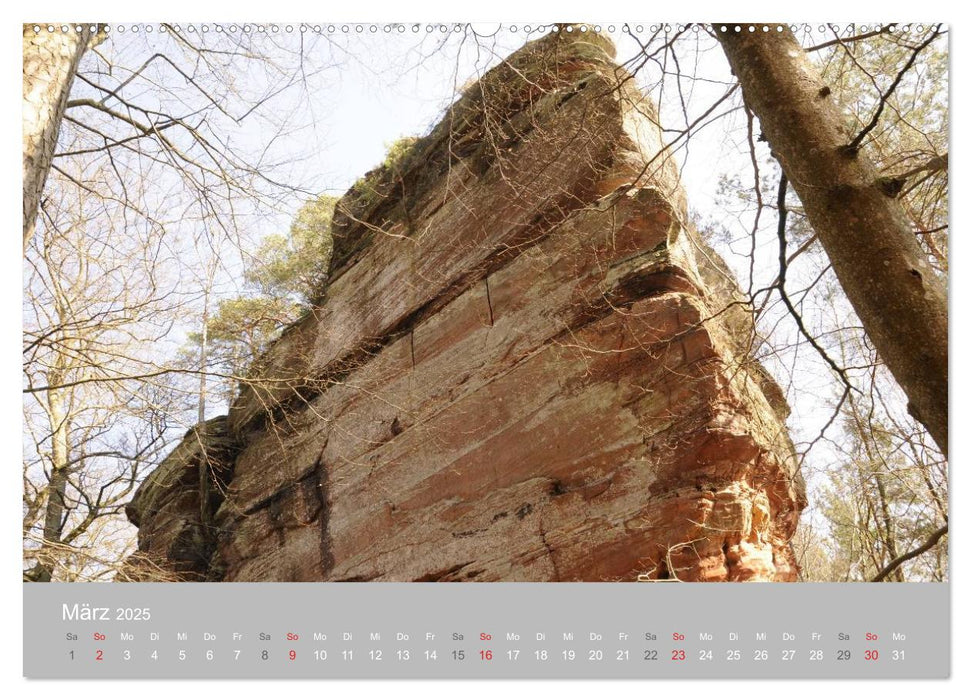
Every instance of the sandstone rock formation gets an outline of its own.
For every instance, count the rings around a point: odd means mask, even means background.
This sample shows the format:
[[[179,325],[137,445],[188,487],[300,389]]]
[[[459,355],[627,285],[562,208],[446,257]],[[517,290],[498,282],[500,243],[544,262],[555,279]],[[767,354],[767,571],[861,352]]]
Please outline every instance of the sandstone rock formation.
[[[600,35],[561,32],[528,44],[466,91],[435,129],[401,158],[365,176],[337,205],[330,277],[312,313],[290,327],[272,347],[225,417],[198,429],[145,481],[128,511],[139,527],[140,556],[191,579],[245,581],[539,581],[669,579],[700,581],[794,580],[797,572],[789,545],[805,497],[784,424],[787,408],[779,388],[750,356],[752,327],[726,266],[689,226],[677,170],[663,148],[655,108],[612,61],[613,45]]]

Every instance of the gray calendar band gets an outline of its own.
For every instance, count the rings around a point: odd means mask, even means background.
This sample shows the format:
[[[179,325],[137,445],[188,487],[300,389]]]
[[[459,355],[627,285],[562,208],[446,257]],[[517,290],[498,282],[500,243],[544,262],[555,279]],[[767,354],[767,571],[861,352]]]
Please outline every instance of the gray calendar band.
[[[31,678],[945,678],[950,673],[950,584],[677,584],[375,583],[49,584],[24,584],[24,675]]]

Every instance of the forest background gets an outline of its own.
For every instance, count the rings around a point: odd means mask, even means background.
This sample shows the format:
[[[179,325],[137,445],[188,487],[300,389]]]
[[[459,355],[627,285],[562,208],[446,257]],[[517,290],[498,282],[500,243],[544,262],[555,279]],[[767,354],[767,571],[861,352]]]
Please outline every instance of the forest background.
[[[259,182],[262,212],[252,215],[258,225],[222,230],[213,235],[212,224],[227,220],[223,216],[200,217],[196,232],[183,232],[179,244],[195,251],[197,266],[187,273],[207,282],[196,287],[211,289],[211,293],[152,308],[151,323],[157,323],[156,330],[163,330],[171,355],[161,364],[155,356],[147,364],[172,369],[181,361],[178,372],[165,372],[165,377],[197,377],[188,383],[152,381],[146,386],[160,394],[145,405],[132,405],[131,396],[145,396],[146,384],[118,393],[112,388],[97,407],[116,415],[119,405],[138,410],[142,433],[127,435],[123,445],[118,442],[118,427],[102,432],[103,417],[79,431],[95,437],[82,437],[83,446],[76,456],[93,465],[90,473],[103,475],[106,470],[119,469],[119,483],[130,482],[132,463],[144,471],[155,463],[173,437],[177,439],[201,412],[209,416],[220,410],[219,393],[229,390],[218,382],[239,367],[239,359],[213,353],[207,356],[204,375],[212,379],[204,391],[211,397],[207,406],[201,406],[198,376],[190,364],[199,327],[219,332],[210,322],[201,322],[209,308],[219,317],[225,301],[262,296],[269,300],[272,312],[267,337],[280,327],[294,310],[271,304],[300,306],[300,291],[293,288],[280,287],[279,275],[269,282],[241,274],[248,260],[268,257],[254,255],[267,234],[279,236],[269,244],[293,248],[296,241],[287,239],[291,221],[303,201],[314,200],[314,194],[339,195],[354,179],[386,157],[386,149],[402,144],[399,137],[420,133],[435,121],[457,87],[526,40],[525,31],[506,32],[496,39],[484,27],[473,44],[477,54],[471,61],[472,71],[462,68],[462,57],[448,56],[444,48],[436,48],[434,41],[418,41],[406,46],[405,55],[411,53],[411,63],[401,63],[389,47],[364,58],[386,63],[383,71],[366,66],[366,62],[345,47],[339,55],[329,55],[318,68],[319,74],[304,72],[300,79],[318,78],[335,69],[345,77],[361,70],[361,77],[342,82],[368,87],[350,96],[330,89],[328,102],[347,107],[330,127],[317,132],[318,145],[306,147],[305,133],[289,124],[287,133],[280,131],[280,142],[290,137],[300,144],[302,158],[286,162],[287,167],[309,166],[310,173],[300,174],[306,184],[286,195],[273,191],[272,183]],[[805,270],[790,272],[790,279],[797,289],[814,284],[804,300],[811,300],[817,317],[809,335],[813,337],[837,336],[838,341],[825,343],[826,351],[814,359],[805,337],[786,314],[779,311],[779,298],[763,306],[763,325],[775,328],[769,336],[770,344],[763,358],[785,384],[785,368],[790,367],[788,390],[799,392],[789,397],[796,411],[794,434],[798,443],[808,455],[804,467],[814,489],[813,504],[801,530],[804,567],[812,578],[823,580],[865,580],[880,572],[884,564],[894,558],[894,550],[909,551],[921,545],[947,522],[946,464],[921,429],[908,417],[900,396],[893,396],[892,382],[886,386],[891,399],[875,398],[873,390],[862,407],[841,399],[841,373],[827,366],[826,353],[839,352],[848,372],[857,372],[855,379],[880,388],[882,379],[862,335],[852,333],[854,324],[846,322],[846,307],[833,299],[833,286],[826,284],[826,258],[812,255],[812,233],[800,227],[796,200],[789,207],[794,214],[792,251],[801,252]],[[717,113],[721,123],[702,131],[696,122],[731,82],[724,60],[713,43],[703,54],[689,47],[701,59],[693,67],[695,75],[704,76],[704,81],[692,81],[689,101],[683,104],[682,114],[668,122],[665,115],[676,111],[687,90],[668,87],[669,102],[661,95],[662,121],[677,137],[678,129],[693,128],[683,142],[692,146],[682,164],[686,187],[697,225],[706,230],[737,271],[742,284],[752,290],[765,286],[779,270],[765,265],[768,280],[747,279],[745,244],[752,229],[764,236],[764,243],[757,243],[755,257],[749,251],[748,258],[759,261],[748,270],[763,270],[762,260],[772,260],[773,226],[776,216],[763,201],[764,226],[753,223],[755,188],[742,182],[753,173],[744,171],[751,134],[739,102],[725,102],[725,114]],[[923,119],[912,131],[926,138],[919,146],[904,145],[908,159],[893,162],[895,176],[923,166],[947,153],[947,112],[929,115],[926,105],[940,104],[940,92],[946,89],[946,36],[913,64],[925,73],[912,84],[915,97],[918,89],[937,98],[911,101],[915,105],[905,117],[893,121],[897,129],[888,129],[890,139],[895,131],[908,131],[910,117]],[[842,93],[860,96],[853,104],[844,102],[862,126],[878,104],[881,92],[896,73],[891,68],[907,63],[909,45],[884,45],[885,55],[869,56],[885,70],[861,67],[858,56],[848,63],[839,51],[846,48],[837,43],[821,49],[835,56],[830,63]],[[101,543],[117,538],[120,552],[131,533],[121,522],[112,519],[127,496],[123,488],[109,497],[103,519],[92,521],[109,528],[84,530],[80,533]],[[923,180],[926,192],[920,206],[923,213],[929,205],[934,223],[923,228],[932,230],[947,224],[946,171],[942,190],[940,167]],[[111,565],[100,553],[90,557],[91,548],[80,545],[67,558],[76,557],[66,569],[75,577],[110,576]],[[943,547],[938,547],[935,555],[914,560],[906,570],[915,580],[939,580],[946,577],[946,557],[942,557]],[[948,252],[945,228],[927,235],[928,254],[942,273],[948,269]],[[763,165],[759,177],[762,199],[772,200],[774,181],[779,178],[764,148],[760,154],[757,145],[755,163]],[[43,460],[45,431],[33,432],[36,459],[33,478],[30,465],[24,470],[28,493],[38,483],[42,490],[45,478],[36,471]],[[667,74],[644,79],[643,86],[656,100],[661,86],[681,77]],[[414,81],[404,89],[399,75],[389,76],[388,67],[410,66]],[[394,91],[395,119],[387,119],[387,102],[375,98],[374,92]],[[705,156],[692,160],[690,153],[711,153],[714,149],[723,155],[715,160],[726,166],[719,169],[704,167],[711,159]],[[312,155],[328,152],[328,161],[341,164],[328,172],[320,172],[320,158],[314,164]],[[820,44],[832,40],[825,24],[812,24],[807,31],[819,33]],[[809,354],[809,367],[792,374],[792,359]],[[146,367],[144,358],[126,346],[123,359]],[[341,118],[353,124],[355,136],[341,138]],[[78,500],[76,523],[82,523],[91,510]],[[438,82],[425,78],[436,73],[433,64],[444,56],[443,64],[454,70],[437,70]],[[646,51],[629,45],[621,50],[621,60]],[[174,231],[188,220],[182,216],[178,225],[164,221],[158,230]],[[216,249],[213,243],[219,237],[232,244],[228,252]],[[177,326],[155,314],[176,313],[181,324]],[[153,338],[141,329],[136,332],[122,331],[141,341]],[[653,34],[646,23],[643,32],[634,32],[644,40]],[[147,309],[146,299],[134,299],[132,306]],[[663,32],[657,32],[655,46],[664,46]],[[880,423],[874,431],[873,413],[881,412]],[[802,398],[810,387],[813,391],[813,400],[808,402]],[[78,244],[90,245],[91,236],[79,237]],[[164,400],[169,407],[160,415],[156,409]],[[725,83],[715,87],[700,84],[714,80]],[[153,281],[146,288],[150,296],[157,291]],[[884,84],[865,85],[871,76]],[[849,333],[836,334],[833,322]],[[102,475],[91,480],[98,486],[105,481]],[[678,48],[660,53],[677,57]],[[259,307],[257,316],[265,317],[266,306]],[[150,203],[155,194],[139,193]],[[835,432],[817,439],[824,428]],[[312,92],[306,83],[301,86],[307,96]],[[142,261],[156,266],[157,260],[147,258]],[[330,150],[318,141],[332,141]],[[742,253],[733,253],[732,246],[741,246]],[[845,493],[855,493],[856,499],[845,499]],[[149,274],[140,278],[140,285],[153,276]],[[252,317],[254,309],[250,308],[243,315]],[[194,318],[196,330],[185,319]],[[945,138],[940,140],[942,118]],[[221,371],[212,368],[221,361]],[[901,113],[900,105],[890,113]],[[724,152],[735,148],[734,156]],[[102,376],[94,385],[104,384]],[[174,431],[170,437],[164,437],[168,430]],[[682,75],[686,72],[679,67],[676,72]],[[245,218],[236,211],[231,216]],[[873,88],[867,98],[866,87]],[[104,444],[108,435],[112,444]],[[45,508],[40,502],[38,512]],[[701,160],[702,167],[693,164]]]

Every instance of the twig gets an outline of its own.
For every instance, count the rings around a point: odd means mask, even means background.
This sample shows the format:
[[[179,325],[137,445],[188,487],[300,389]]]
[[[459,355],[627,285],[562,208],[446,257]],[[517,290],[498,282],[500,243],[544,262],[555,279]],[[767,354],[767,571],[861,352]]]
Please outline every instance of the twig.
[[[788,182],[785,173],[782,173],[779,186],[777,205],[779,213],[778,233],[779,245],[779,265],[780,269],[776,286],[785,305],[795,321],[800,332],[817,352],[841,379],[848,391],[854,389],[846,374],[845,369],[841,367],[832,359],[807,330],[802,319],[788,295],[785,288],[786,276],[788,266],[786,234],[786,220],[788,211],[785,202]]]
[[[883,580],[897,568],[904,563],[926,552],[935,546],[948,531],[948,525],[946,524],[933,533],[923,545],[894,559],[873,578],[872,577],[871,582],[879,582]]]
[[[930,44],[939,35],[941,26],[939,23],[928,38],[914,50],[907,62],[888,89],[881,97],[877,108],[870,122],[845,148],[848,153],[855,153],[866,136],[877,126],[880,117],[888,99],[898,86],[906,72],[911,68],[920,52]]]

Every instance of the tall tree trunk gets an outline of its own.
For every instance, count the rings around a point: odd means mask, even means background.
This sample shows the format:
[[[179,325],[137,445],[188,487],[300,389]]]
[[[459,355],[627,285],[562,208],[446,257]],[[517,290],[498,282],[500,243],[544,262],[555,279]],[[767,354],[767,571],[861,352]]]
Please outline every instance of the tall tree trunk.
[[[51,388],[46,391],[46,409],[50,438],[50,474],[48,484],[41,544],[37,554],[37,563],[28,576],[30,580],[40,582],[51,581],[59,564],[64,558],[62,549],[64,525],[72,509],[67,501],[72,449],[71,439],[73,388],[57,388],[66,382],[71,375],[71,358],[84,357],[86,352],[81,339],[64,330],[71,327],[71,301],[66,295],[58,279],[52,284],[56,327],[62,329],[51,337],[54,352],[51,365],[45,375],[46,382]],[[88,261],[80,259],[75,262],[82,270],[86,268]]]
[[[880,355],[908,398],[911,415],[924,424],[946,457],[948,450],[948,311],[945,284],[937,277],[926,258],[899,202],[881,191],[873,165],[863,150],[847,147],[856,135],[847,133],[842,112],[791,31],[734,31],[734,24],[724,33],[717,24],[714,29],[742,89],[747,106],[759,117],[764,134],[796,192],[846,294]]]
[[[92,41],[93,35],[88,24],[79,33],[73,23],[62,33],[60,25],[54,26],[54,32],[49,32],[45,24],[37,33],[33,25],[24,24],[23,29],[23,243],[24,249],[33,234],[37,214],[49,170],[51,166],[60,127],[79,60]]]
[[[58,546],[61,541],[65,513],[67,509],[65,501],[67,488],[70,450],[69,443],[69,429],[64,398],[59,390],[52,390],[47,393],[51,425],[53,429],[51,447],[51,470],[43,532],[43,542],[38,558],[38,564],[35,581],[50,582],[58,560]]]
[[[208,281],[205,291],[201,330],[200,356],[199,369],[199,394],[196,433],[201,450],[202,457],[199,462],[198,469],[200,521],[208,536],[209,518],[210,484],[210,465],[207,453],[207,440],[205,419],[206,411],[208,359],[208,341],[209,305],[213,278],[215,270],[215,263],[210,262]]]

